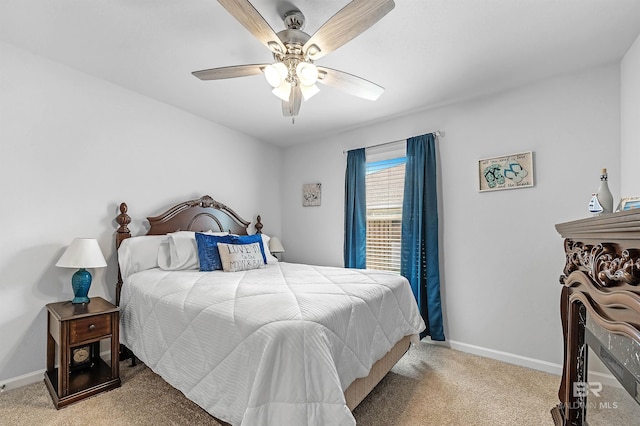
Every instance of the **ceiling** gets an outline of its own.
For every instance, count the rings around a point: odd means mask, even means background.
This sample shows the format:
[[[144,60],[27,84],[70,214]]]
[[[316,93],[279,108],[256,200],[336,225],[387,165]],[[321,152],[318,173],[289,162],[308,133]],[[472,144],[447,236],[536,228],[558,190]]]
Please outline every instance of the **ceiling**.
[[[395,9],[357,38],[317,61],[321,65],[357,75],[385,87],[386,91],[377,101],[362,100],[321,84],[319,94],[303,104],[295,123],[281,115],[281,101],[270,93],[270,87],[261,75],[218,81],[202,81],[191,75],[192,71],[224,66],[271,62],[272,54],[214,0],[1,0],[0,5],[0,40],[9,43],[278,146],[287,146],[320,139],[326,136],[418,110],[431,108],[510,88],[550,76],[619,61],[640,32],[640,0],[397,0]],[[276,32],[284,28],[281,15],[293,7],[301,10],[306,18],[305,32],[312,34],[330,17],[347,4],[348,0],[251,0]]]

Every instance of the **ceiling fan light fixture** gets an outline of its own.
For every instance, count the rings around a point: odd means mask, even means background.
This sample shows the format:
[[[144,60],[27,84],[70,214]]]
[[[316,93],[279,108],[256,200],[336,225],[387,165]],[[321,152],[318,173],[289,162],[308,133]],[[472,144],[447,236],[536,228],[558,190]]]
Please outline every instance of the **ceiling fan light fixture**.
[[[274,41],[269,41],[267,44],[268,48],[273,52],[277,54],[284,54],[284,53],[280,44]]]
[[[309,86],[300,84],[300,90],[305,101],[309,100],[309,99],[320,91],[316,84],[310,85]]]
[[[280,86],[276,87],[271,92],[279,98],[286,102],[289,102],[292,87],[290,83],[285,81]]]
[[[264,70],[265,77],[267,81],[272,87],[276,88],[281,86],[287,77],[288,73],[287,67],[281,62],[277,62],[266,66]]]
[[[358,36],[377,22],[395,7],[395,0],[352,0],[318,28],[312,36],[303,31],[305,19],[303,14],[298,10],[291,10],[285,13],[283,17],[286,28],[276,34],[270,25],[252,4],[253,0],[218,0],[225,9],[256,38],[273,53],[273,64],[266,63],[221,67],[198,71],[193,71],[193,75],[201,80],[218,80],[255,75],[263,73],[269,85],[273,88],[272,93],[282,100],[282,112],[285,117],[294,117],[298,115],[302,100],[307,100],[319,92],[316,82],[335,87],[353,95],[372,100],[377,99],[384,90],[381,86],[354,75],[322,66],[318,68],[313,63]]]
[[[321,49],[315,44],[313,44],[307,48],[306,53],[307,56],[312,59],[316,56],[321,52]]]
[[[296,67],[296,73],[302,86],[313,86],[318,79],[318,71],[317,67],[313,64],[309,62],[300,62]]]

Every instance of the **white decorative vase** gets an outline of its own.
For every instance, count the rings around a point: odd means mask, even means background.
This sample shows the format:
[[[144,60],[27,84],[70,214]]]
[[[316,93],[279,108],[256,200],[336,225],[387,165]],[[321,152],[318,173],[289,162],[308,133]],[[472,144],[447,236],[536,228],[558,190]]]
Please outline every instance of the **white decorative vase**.
[[[607,169],[603,167],[600,178],[600,184],[597,193],[592,195],[589,205],[589,211],[595,215],[613,212],[613,197],[608,186],[608,180]]]

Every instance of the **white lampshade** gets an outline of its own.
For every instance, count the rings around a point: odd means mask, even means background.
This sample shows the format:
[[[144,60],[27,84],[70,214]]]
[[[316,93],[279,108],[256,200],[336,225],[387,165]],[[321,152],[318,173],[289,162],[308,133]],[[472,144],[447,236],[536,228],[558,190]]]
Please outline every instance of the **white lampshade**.
[[[296,73],[300,82],[302,86],[311,86],[315,84],[318,78],[318,72],[317,68],[314,64],[307,62],[300,62],[296,67]]]
[[[266,66],[264,70],[265,77],[267,81],[272,87],[276,88],[280,86],[284,82],[288,75],[288,71],[286,66],[281,62],[277,62]]]
[[[306,86],[301,84],[300,87],[301,92],[305,101],[309,100],[310,98],[319,92],[319,89],[316,84],[314,84],[310,86]]]
[[[57,262],[55,266],[73,268],[93,268],[106,267],[107,265],[103,255],[96,239],[84,238],[75,238]]]
[[[272,93],[281,99],[286,102],[289,102],[290,98],[291,90],[291,84],[285,81],[280,86],[273,89]]]
[[[283,253],[286,251],[285,250],[280,241],[277,237],[272,237],[269,241],[269,251],[272,253]]]

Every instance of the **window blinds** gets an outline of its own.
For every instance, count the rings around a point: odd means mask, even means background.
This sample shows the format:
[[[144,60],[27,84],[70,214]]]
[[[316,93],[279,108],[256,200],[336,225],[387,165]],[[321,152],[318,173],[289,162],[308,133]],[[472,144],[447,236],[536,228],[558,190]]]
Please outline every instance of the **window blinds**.
[[[375,161],[368,161],[366,171],[366,201],[367,207],[366,268],[384,270],[400,273],[400,251],[402,220],[402,209],[404,186],[404,181],[406,157],[399,157]],[[399,155],[396,149],[391,155]],[[380,154],[374,157],[380,158]],[[366,158],[370,158],[369,153]]]

